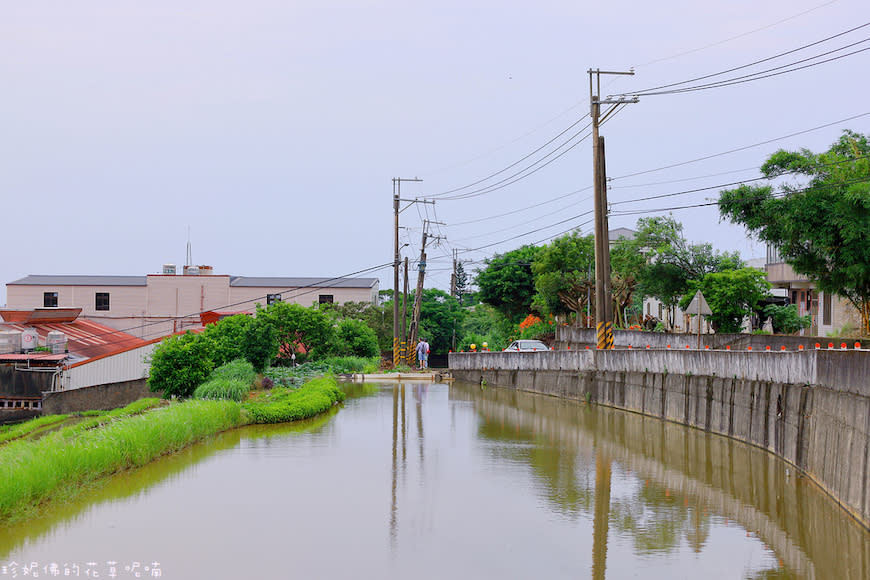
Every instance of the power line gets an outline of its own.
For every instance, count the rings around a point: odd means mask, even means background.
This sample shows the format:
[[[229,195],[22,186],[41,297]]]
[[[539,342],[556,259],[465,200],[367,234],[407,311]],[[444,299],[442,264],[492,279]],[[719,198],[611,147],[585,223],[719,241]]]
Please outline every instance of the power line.
[[[870,22],[858,26],[820,40],[762,59],[743,65],[686,80],[644,89],[631,93],[631,95],[660,94],[651,92],[682,85],[726,74],[747,68],[795,53],[848,34],[857,30],[870,26]],[[621,93],[627,95],[630,93]],[[836,50],[842,50],[842,48]]]
[[[656,168],[630,173],[611,178],[611,181],[628,178],[682,166],[746,150],[804,134],[821,129],[826,128],[870,115],[870,111],[835,121],[800,131],[748,145],[713,154]]]

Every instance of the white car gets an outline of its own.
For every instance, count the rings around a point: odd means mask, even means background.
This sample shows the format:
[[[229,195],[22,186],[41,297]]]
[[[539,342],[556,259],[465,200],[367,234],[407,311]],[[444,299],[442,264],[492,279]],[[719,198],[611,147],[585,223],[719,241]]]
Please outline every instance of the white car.
[[[510,344],[503,352],[529,352],[546,351],[551,350],[545,343],[539,340],[517,340]]]

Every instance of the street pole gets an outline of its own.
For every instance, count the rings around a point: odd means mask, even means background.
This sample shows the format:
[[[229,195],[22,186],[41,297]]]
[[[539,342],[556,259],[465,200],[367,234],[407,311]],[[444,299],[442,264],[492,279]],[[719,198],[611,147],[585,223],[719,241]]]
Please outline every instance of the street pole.
[[[393,178],[394,238],[394,265],[393,324],[393,356],[392,361],[394,369],[401,359],[400,346],[399,292],[399,269],[401,261],[399,242],[399,226],[400,202],[405,201],[426,203],[430,203],[434,204],[434,201],[416,200],[401,200],[401,184],[403,181],[416,182],[422,182],[422,179],[415,178],[411,179],[405,178]]]
[[[598,349],[613,349],[613,322],[609,236],[607,213],[607,193],[605,162],[604,138],[599,135],[599,126],[619,105],[638,101],[637,97],[630,99],[616,98],[600,99],[600,75],[634,75],[633,71],[627,72],[605,71],[589,69],[590,113],[592,121],[593,169],[595,244],[595,269],[596,281],[595,285],[596,331]],[[612,105],[602,117],[601,104]]]

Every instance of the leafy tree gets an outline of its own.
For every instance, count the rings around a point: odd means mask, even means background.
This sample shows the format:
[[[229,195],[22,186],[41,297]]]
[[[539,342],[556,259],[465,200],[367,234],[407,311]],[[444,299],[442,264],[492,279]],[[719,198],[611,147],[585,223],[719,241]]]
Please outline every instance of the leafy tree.
[[[256,317],[274,326],[283,355],[288,356],[293,353],[304,355],[308,358],[316,358],[327,354],[332,337],[333,329],[330,319],[325,313],[317,309],[285,302],[276,302],[265,309],[258,305]]]
[[[163,398],[191,396],[197,387],[207,378],[214,367],[209,350],[208,341],[202,340],[198,335],[188,332],[182,335],[173,335],[163,340],[155,349],[151,356],[151,368],[148,382],[151,392],[163,392]]]
[[[476,284],[479,290],[478,295],[479,300],[493,306],[514,322],[518,322],[528,314],[535,291],[534,276],[530,267],[540,251],[538,247],[527,245],[518,249],[487,259],[485,267],[477,271]]]
[[[572,312],[576,314],[576,321],[583,320],[588,307],[588,296],[594,296],[595,284],[595,266],[594,235],[583,236],[577,230],[555,239],[549,244],[540,249],[532,265],[532,271],[535,277],[535,289],[534,304],[544,313],[558,315]]]
[[[501,350],[509,344],[514,327],[504,315],[493,307],[487,304],[478,304],[471,309],[466,311],[462,322],[457,331],[456,350],[471,343],[480,344],[487,342],[492,350]]]
[[[683,226],[671,216],[658,216],[649,218],[641,218],[637,223],[637,235],[630,245],[635,252],[634,256],[643,256],[645,264],[637,269],[637,291],[643,295],[655,297],[663,303],[672,315],[681,298],[689,292],[690,282],[701,280],[706,274],[742,268],[744,264],[737,253],[721,253],[714,251],[710,243],[690,244],[683,236]],[[671,326],[675,322],[670,320]]]
[[[334,355],[345,356],[349,355],[368,358],[378,356],[380,352],[378,339],[374,331],[362,321],[350,318],[339,321],[335,330],[334,341],[331,349]]]
[[[774,332],[789,334],[796,333],[802,329],[811,327],[812,320],[810,315],[799,316],[797,306],[793,304],[784,306],[773,304],[769,304],[763,308],[763,315],[765,318],[770,317]]]
[[[735,333],[741,330],[743,318],[752,314],[760,300],[767,295],[770,285],[766,280],[766,272],[753,268],[744,268],[737,270],[708,273],[699,281],[690,281],[689,290],[681,301],[680,306],[684,309],[688,306],[696,291],[700,288],[713,314],[708,316],[715,331],[725,333]]]
[[[446,353],[452,346],[453,333],[461,329],[465,314],[465,310],[459,305],[458,301],[446,292],[436,289],[424,289],[421,307],[421,316],[419,336],[426,338],[432,352]]]
[[[207,343],[211,359],[216,367],[223,365],[239,358],[243,358],[252,364],[259,373],[275,358],[279,347],[275,329],[264,320],[254,318],[245,314],[237,314],[220,320],[216,324],[208,325],[204,331],[199,335],[199,339]]]
[[[277,329],[267,321],[255,317],[246,325],[242,339],[242,354],[245,360],[249,362],[257,372],[261,372],[268,367],[278,354],[280,345],[277,338]]]
[[[768,178],[796,175],[807,179],[804,185],[782,183],[778,186],[742,186],[720,192],[719,207],[721,215],[733,222],[741,224],[762,240],[776,247],[780,255],[798,273],[808,276],[823,291],[840,295],[848,299],[861,313],[863,333],[870,336],[870,245],[867,240],[870,224],[870,148],[867,135],[846,131],[825,153],[815,154],[806,149],[795,152],[779,150],[762,165],[761,172]]]

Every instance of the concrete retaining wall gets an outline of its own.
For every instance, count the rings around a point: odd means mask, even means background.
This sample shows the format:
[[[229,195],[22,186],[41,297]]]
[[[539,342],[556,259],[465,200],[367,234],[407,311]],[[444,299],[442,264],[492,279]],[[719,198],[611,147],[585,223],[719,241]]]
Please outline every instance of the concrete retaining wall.
[[[648,351],[644,350],[602,351],[585,350],[532,353],[451,353],[450,368],[456,379],[477,383],[484,379],[487,384],[603,404],[725,435],[769,450],[799,468],[838,501],[865,526],[870,528],[870,484],[870,354],[864,352],[816,351],[800,352]]]
[[[43,393],[43,414],[61,414],[91,410],[109,410],[125,406],[134,401],[148,397],[161,396],[150,391],[145,378],[136,380],[86,387],[65,391],[47,392]]]

